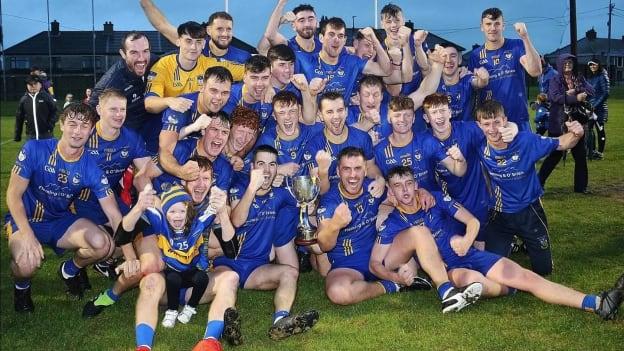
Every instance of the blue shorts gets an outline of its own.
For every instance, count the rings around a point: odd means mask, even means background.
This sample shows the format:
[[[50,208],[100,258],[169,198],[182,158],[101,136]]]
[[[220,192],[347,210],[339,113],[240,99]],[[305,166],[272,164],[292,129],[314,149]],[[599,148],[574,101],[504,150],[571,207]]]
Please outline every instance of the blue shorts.
[[[249,259],[231,259],[224,256],[221,256],[214,259],[214,267],[222,266],[226,266],[230,268],[239,275],[239,287],[243,289],[247,280],[253,271],[257,268],[269,263],[263,260]]]
[[[69,213],[67,215],[57,219],[51,220],[47,220],[40,222],[29,222],[30,225],[37,239],[42,245],[46,245],[52,248],[57,255],[61,255],[65,250],[56,246],[58,241],[65,233],[70,226],[82,217]],[[18,230],[18,229],[11,216],[7,215],[6,219],[7,227],[7,237],[9,237]]]
[[[73,204],[77,215],[82,218],[86,218],[90,220],[94,223],[98,225],[103,225],[108,223],[108,219],[98,202],[76,200]],[[121,201],[120,197],[115,195],[115,198],[122,216],[124,216],[131,210],[123,201]]]
[[[279,210],[275,225],[275,230],[276,232],[274,238],[273,243],[275,247],[279,247],[283,246],[287,244],[294,239],[297,233],[297,227],[299,220],[299,208],[290,206],[286,206]]]
[[[489,271],[502,257],[502,256],[486,251],[482,251],[478,250],[473,247],[470,248],[465,256],[460,257],[454,252],[449,243],[442,248],[439,248],[440,253],[444,262],[447,266],[447,271],[458,268],[464,268],[477,271],[486,276]]]
[[[346,260],[347,259],[337,260],[333,260],[329,258],[331,265],[330,271],[335,269],[342,268],[346,268],[354,270],[358,272],[363,275],[365,281],[375,281],[379,280],[369,269],[369,264],[370,256],[369,254],[366,260],[359,259],[361,260],[354,259]]]

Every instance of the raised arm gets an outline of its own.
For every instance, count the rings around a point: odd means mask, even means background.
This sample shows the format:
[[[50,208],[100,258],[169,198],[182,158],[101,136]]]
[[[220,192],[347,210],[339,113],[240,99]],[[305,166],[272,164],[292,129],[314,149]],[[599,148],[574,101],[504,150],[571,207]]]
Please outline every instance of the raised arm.
[[[286,44],[286,38],[278,32],[278,30],[282,16],[283,11],[286,4],[288,0],[278,0],[277,4],[272,13],[267,24],[265,31],[257,46],[258,53],[262,55],[266,55],[269,48],[272,46],[280,44]]]
[[[368,27],[361,30],[361,31],[365,38],[371,42],[374,46],[377,53],[377,60],[375,61],[369,60],[366,64],[363,71],[364,74],[371,74],[384,77],[391,75],[392,71],[392,65],[390,61],[389,57],[387,53],[377,38],[372,28]]]
[[[257,191],[261,187],[264,180],[263,170],[259,169],[253,169],[250,174],[250,181],[248,187],[239,202],[235,204],[231,204],[234,206],[232,211],[231,218],[232,225],[236,228],[241,227],[247,220],[249,214],[249,210]]]
[[[322,251],[326,252],[330,251],[335,247],[340,230],[348,225],[351,221],[351,211],[345,203],[341,203],[336,208],[332,217],[333,218],[320,220],[317,232],[318,244]]]
[[[444,51],[441,46],[436,46],[436,48],[433,52],[429,54],[430,68],[430,72],[423,80],[417,90],[408,96],[414,101],[414,106],[415,110],[421,107],[425,97],[436,92],[438,86],[441,79],[445,55],[441,53]]]
[[[520,37],[524,45],[525,50],[525,54],[520,58],[520,62],[524,68],[530,76],[535,77],[539,76],[542,72],[541,64],[541,60],[537,51],[534,47],[529,37],[527,29],[525,23],[519,22],[514,24],[514,28]]]
[[[166,18],[162,13],[154,4],[151,0],[140,0],[140,4],[143,10],[149,21],[155,29],[168,39],[170,42],[175,44],[178,38],[177,30]]]

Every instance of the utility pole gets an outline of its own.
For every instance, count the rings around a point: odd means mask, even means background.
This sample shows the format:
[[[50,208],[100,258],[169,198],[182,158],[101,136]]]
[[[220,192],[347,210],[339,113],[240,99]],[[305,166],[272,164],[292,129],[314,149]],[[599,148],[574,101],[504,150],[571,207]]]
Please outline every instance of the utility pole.
[[[570,7],[569,5],[570,11],[570,53],[575,56],[577,55],[577,32],[576,9],[576,0],[570,0]]]
[[[611,73],[610,67],[611,61],[611,40],[612,18],[612,13],[615,6],[615,5],[611,3],[613,2],[610,0],[609,7],[609,15],[607,24],[608,26],[608,45],[607,56],[607,60],[606,64],[607,72],[610,77]]]

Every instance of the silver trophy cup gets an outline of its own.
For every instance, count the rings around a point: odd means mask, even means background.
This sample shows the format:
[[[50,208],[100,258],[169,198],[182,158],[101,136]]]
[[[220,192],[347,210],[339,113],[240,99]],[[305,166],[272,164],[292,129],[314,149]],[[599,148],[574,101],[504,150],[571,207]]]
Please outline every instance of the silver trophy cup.
[[[286,187],[298,203],[300,209],[299,218],[299,222],[297,226],[297,236],[295,240],[296,245],[305,246],[314,244],[317,242],[316,233],[316,228],[311,225],[309,221],[308,210],[308,205],[315,201],[320,191],[320,186],[317,178],[313,178],[309,176],[286,177]]]

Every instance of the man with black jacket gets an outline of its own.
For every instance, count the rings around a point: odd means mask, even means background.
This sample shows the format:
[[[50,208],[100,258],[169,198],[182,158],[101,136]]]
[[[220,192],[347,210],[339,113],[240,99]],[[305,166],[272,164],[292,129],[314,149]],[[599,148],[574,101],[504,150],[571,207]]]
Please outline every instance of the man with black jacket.
[[[26,134],[28,139],[48,139],[53,137],[52,133],[57,119],[56,113],[57,108],[53,98],[47,93],[41,90],[42,84],[38,76],[31,75],[26,79],[27,91],[19,102],[16,114],[16,118],[15,135],[14,140],[18,142],[21,141],[23,125],[26,123]]]
[[[119,52],[122,58],[112,66],[97,83],[89,101],[90,105],[95,108],[99,101],[100,94],[107,88],[114,88],[123,92],[127,100],[127,117],[124,125],[138,132],[146,142],[148,151],[154,154],[158,151],[158,136],[161,128],[159,117],[146,112],[144,104],[144,98],[146,83],[146,74],[155,60],[151,60],[150,45],[147,37],[142,33],[133,31],[126,34],[122,39]]]

